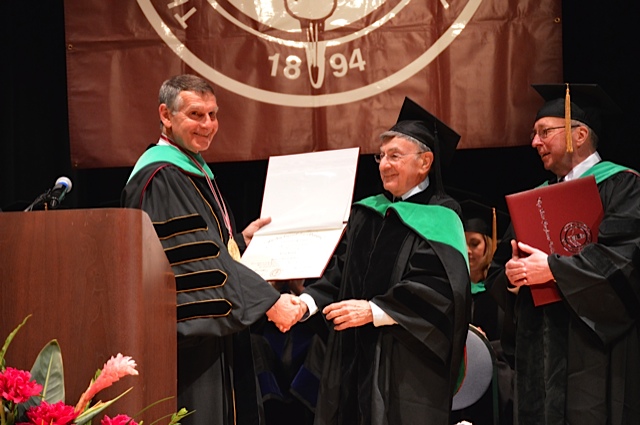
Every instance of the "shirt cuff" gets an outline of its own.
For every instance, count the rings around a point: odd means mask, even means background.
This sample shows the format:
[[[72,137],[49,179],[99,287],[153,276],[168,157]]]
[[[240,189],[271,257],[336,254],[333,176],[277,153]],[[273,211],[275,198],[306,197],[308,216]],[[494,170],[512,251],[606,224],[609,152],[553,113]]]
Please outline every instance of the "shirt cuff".
[[[383,310],[378,306],[371,301],[369,301],[372,313],[373,319],[373,324],[375,327],[391,325],[397,324],[397,322]]]
[[[307,306],[308,310],[305,314],[301,319],[300,322],[307,320],[307,319],[318,311],[318,308],[313,297],[308,294],[304,293],[302,293],[299,297],[300,301],[304,302]]]

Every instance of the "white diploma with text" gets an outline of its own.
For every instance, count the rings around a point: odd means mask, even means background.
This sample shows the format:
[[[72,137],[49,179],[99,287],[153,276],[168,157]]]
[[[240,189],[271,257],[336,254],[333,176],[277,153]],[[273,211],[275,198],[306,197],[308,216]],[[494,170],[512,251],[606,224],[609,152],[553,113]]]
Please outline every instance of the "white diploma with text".
[[[316,278],[321,276],[344,232],[351,208],[359,152],[359,148],[344,149],[270,157],[268,167],[261,213],[260,217],[271,217],[272,222],[257,231],[240,260],[266,280],[276,280]]]

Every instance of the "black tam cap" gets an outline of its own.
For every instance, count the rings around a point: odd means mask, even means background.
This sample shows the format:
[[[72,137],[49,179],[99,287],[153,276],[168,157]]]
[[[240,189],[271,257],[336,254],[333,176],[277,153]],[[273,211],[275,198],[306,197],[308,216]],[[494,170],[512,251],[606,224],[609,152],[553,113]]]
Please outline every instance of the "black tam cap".
[[[434,157],[433,172],[429,174],[435,177],[435,183],[436,187],[439,192],[444,192],[444,188],[441,180],[441,167],[449,165],[454,154],[458,143],[460,139],[460,135],[408,97],[405,97],[403,104],[396,123],[390,130],[381,134],[381,138],[392,136],[392,132],[400,133],[411,137],[423,143],[433,151]]]
[[[551,117],[566,118],[565,111],[570,110],[570,119],[579,121],[587,125],[598,135],[602,128],[602,115],[621,113],[620,109],[615,103],[599,85],[595,84],[537,84],[532,86],[543,98],[546,102],[540,109],[536,116],[535,121],[545,117]],[[570,107],[566,104],[568,99]]]

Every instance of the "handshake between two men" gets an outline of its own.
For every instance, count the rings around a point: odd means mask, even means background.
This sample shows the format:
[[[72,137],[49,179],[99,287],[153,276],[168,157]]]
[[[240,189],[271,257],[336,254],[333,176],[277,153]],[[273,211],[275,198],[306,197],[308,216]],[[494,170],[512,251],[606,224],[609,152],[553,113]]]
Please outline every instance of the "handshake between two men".
[[[321,311],[325,316],[326,320],[333,322],[334,329],[338,331],[367,324],[373,322],[373,316],[371,306],[367,300],[359,300],[351,299],[330,304]],[[311,306],[297,295],[289,293],[283,293],[278,300],[266,313],[269,320],[273,322],[282,333],[289,331],[291,327],[303,319],[303,317],[314,314],[317,310],[315,303],[311,302]],[[301,294],[301,283],[292,290],[297,294]],[[307,294],[306,295],[308,301],[311,297]]]
[[[304,289],[304,280],[300,279],[269,282],[273,286],[281,292],[285,284],[292,293],[282,293],[277,301],[266,313],[269,320],[273,322],[282,333],[286,332],[306,315],[312,315],[316,313],[317,308],[314,302],[311,307],[299,297]],[[373,316],[371,306],[367,300],[357,300],[351,299],[330,304],[322,310],[326,320],[333,321],[334,329],[338,331],[353,327],[357,327],[373,322]],[[271,217],[254,220],[242,233],[246,245],[250,243],[256,231],[271,222]],[[312,299],[308,294],[307,299]]]

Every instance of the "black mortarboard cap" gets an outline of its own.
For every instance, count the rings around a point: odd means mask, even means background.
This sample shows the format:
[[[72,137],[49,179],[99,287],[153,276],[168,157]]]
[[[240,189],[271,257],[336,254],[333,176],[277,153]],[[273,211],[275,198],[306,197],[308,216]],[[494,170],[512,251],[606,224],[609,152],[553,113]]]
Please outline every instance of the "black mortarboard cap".
[[[477,232],[493,239],[494,251],[497,246],[497,241],[508,225],[509,219],[507,214],[495,208],[473,200],[469,199],[460,202],[462,213],[464,230],[470,232]]]
[[[442,166],[446,166],[450,163],[460,139],[460,135],[422,107],[406,96],[396,123],[389,131],[394,131],[408,135],[422,142],[435,152],[439,153],[440,157],[437,159]],[[436,139],[438,145],[436,148]]]
[[[493,233],[494,209],[481,203],[471,200],[461,201],[460,204],[462,210],[464,231],[477,232],[492,237]]]
[[[434,161],[431,174],[435,180],[435,185],[437,192],[444,193],[444,187],[441,176],[441,167],[446,166],[450,163],[461,136],[437,118],[406,96],[403,103],[396,124],[388,131],[396,132],[410,136],[423,143],[431,149],[434,154]]]
[[[621,113],[620,109],[615,103],[599,85],[595,84],[568,84],[570,96],[570,111],[571,119],[579,121],[589,126],[596,134],[600,134],[602,127],[602,115]],[[546,102],[539,110],[534,121],[544,117],[552,117],[565,118],[567,84],[536,84],[532,86],[543,98]]]

